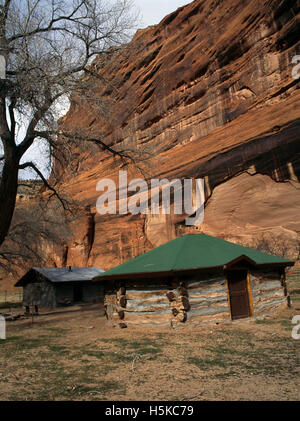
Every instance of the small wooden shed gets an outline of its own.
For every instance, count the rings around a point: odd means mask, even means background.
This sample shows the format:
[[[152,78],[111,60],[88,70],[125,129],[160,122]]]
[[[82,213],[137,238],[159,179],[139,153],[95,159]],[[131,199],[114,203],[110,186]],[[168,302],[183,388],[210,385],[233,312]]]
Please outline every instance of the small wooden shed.
[[[128,325],[177,326],[191,325],[195,326],[254,316],[273,311],[288,304],[288,297],[285,282],[285,268],[294,264],[290,261],[204,234],[191,234],[173,240],[112,269],[93,279],[104,283],[104,300],[107,318],[121,323],[124,327]]]
[[[82,302],[103,302],[104,296],[102,283],[95,284],[92,280],[95,276],[102,274],[105,270],[95,267],[43,268],[33,267],[15,284],[15,287],[23,287],[23,306],[35,305],[45,307],[57,307],[65,301],[73,303]]]

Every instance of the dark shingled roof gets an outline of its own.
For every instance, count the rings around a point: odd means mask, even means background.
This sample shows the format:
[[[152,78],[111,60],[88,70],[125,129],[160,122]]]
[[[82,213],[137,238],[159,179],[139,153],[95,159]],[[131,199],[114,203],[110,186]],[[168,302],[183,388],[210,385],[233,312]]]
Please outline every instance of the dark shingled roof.
[[[211,236],[204,234],[189,234],[175,239],[148,252],[103,273],[97,276],[94,280],[119,279],[133,276],[136,277],[141,277],[145,275],[152,276],[163,274],[170,274],[175,272],[197,270],[223,267],[241,259],[245,259],[256,267],[269,265],[292,266],[294,263],[283,258],[265,253]]]
[[[69,267],[59,268],[48,268],[32,267],[14,286],[22,286],[35,277],[39,274],[41,275],[49,281],[53,283],[75,282],[86,281],[90,281],[96,276],[98,276],[105,271],[97,267],[72,267],[70,272]]]

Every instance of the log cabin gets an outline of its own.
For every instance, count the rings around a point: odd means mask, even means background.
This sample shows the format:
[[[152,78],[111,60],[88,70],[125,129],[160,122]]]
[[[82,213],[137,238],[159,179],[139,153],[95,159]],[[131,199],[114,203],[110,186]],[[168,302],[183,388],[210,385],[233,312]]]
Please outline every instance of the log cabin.
[[[204,234],[190,234],[171,241],[99,275],[93,280],[104,282],[104,303],[106,311],[106,318],[123,327],[138,325],[168,327],[198,326],[256,316],[272,312],[290,304],[285,279],[285,269],[294,262]]]
[[[46,268],[32,267],[15,285],[15,287],[23,287],[23,304],[27,309],[29,306],[56,307],[62,305],[67,302],[73,304],[84,302],[103,302],[103,287],[101,283],[96,284],[91,280],[97,275],[103,274],[104,270],[96,267],[69,267],[59,268]]]

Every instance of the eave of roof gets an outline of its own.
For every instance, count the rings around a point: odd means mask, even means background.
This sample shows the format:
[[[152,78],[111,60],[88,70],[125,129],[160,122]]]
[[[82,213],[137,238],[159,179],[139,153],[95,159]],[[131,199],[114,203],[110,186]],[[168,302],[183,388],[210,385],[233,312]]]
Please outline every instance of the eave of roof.
[[[231,269],[226,265],[222,265],[218,266],[211,266],[200,268],[195,268],[187,269],[179,270],[181,269],[161,272],[157,271],[158,272],[149,272],[129,273],[114,275],[101,276],[97,276],[92,280],[93,282],[113,280],[137,279],[142,279],[164,277],[175,277],[180,274],[186,275],[196,273],[208,272],[218,270],[222,270]],[[273,264],[268,263],[253,265],[257,269],[261,268],[270,267],[282,267],[293,266],[295,262],[289,262],[287,263],[271,263]]]

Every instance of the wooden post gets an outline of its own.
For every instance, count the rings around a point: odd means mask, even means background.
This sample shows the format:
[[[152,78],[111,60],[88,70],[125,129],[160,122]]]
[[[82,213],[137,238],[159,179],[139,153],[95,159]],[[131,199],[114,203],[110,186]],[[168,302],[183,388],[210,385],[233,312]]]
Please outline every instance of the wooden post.
[[[249,303],[250,316],[254,315],[253,314],[253,302],[251,286],[250,277],[250,270],[248,270],[247,273],[247,287]]]
[[[280,280],[281,284],[282,287],[284,292],[284,296],[286,297],[287,301],[287,307],[289,308],[291,307],[291,303],[290,296],[287,289],[286,276],[286,268],[281,268],[279,272],[280,276]]]
[[[229,284],[227,272],[224,271],[224,273],[226,280],[226,287],[227,291],[228,303],[229,309],[230,319],[232,320],[231,303],[230,299]]]
[[[33,325],[34,317],[33,306],[33,302],[31,302],[31,327]]]

